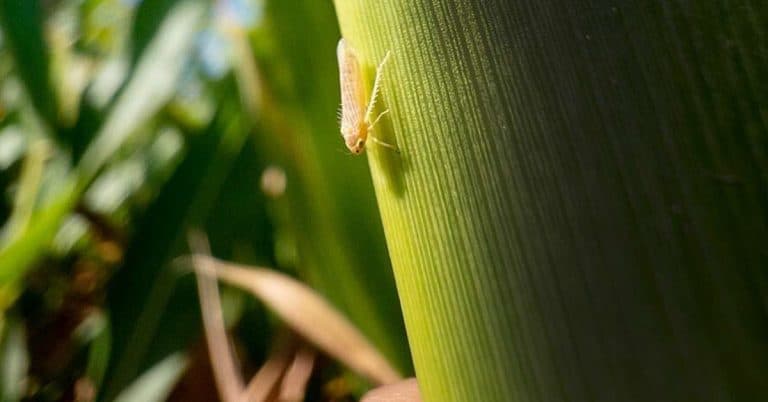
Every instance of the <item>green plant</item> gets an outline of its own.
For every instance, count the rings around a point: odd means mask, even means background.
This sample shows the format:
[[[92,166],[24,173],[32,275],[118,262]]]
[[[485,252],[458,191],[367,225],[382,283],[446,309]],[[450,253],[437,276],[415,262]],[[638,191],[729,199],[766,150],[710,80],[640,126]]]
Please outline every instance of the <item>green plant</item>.
[[[377,134],[400,149],[400,154],[370,146],[369,159],[420,385],[425,401],[708,400],[753,400],[766,398],[768,320],[765,315],[768,217],[765,113],[767,105],[766,6],[760,2],[726,3],[623,2],[399,1],[335,0],[342,33],[370,70],[388,49],[393,53],[385,75],[382,102],[392,113]]]
[[[334,116],[337,99],[333,58],[326,55],[338,37],[332,5],[308,2],[303,6],[250,2],[190,0],[96,0],[24,1],[4,0],[0,2],[0,164],[0,216],[7,219],[0,235],[0,354],[3,400],[38,399],[157,400],[179,398],[179,385],[202,363],[193,356],[202,334],[193,276],[170,261],[188,252],[182,238],[191,227],[208,232],[215,257],[280,269],[320,289],[406,374],[411,369],[408,350],[371,183],[362,161],[341,156]],[[223,308],[229,325],[247,347],[242,357],[247,367],[262,363],[279,332],[262,307],[242,293],[225,288]],[[261,175],[266,170],[285,173],[288,183],[284,193],[264,197]],[[360,394],[366,385],[346,375],[345,393]],[[328,381],[345,372],[337,365],[326,365],[320,381]],[[298,46],[312,26],[318,46]],[[251,7],[234,14],[229,7]],[[291,23],[292,18],[309,22],[301,25]]]

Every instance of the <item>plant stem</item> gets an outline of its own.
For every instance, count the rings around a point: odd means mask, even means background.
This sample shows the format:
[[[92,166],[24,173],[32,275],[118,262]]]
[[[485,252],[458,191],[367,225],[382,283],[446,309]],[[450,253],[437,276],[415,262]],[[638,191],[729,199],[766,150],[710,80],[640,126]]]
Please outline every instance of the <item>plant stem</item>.
[[[765,375],[768,371],[768,254],[765,250],[768,216],[768,89],[768,12],[765,2],[743,1],[739,7],[722,2],[610,1],[409,0],[335,0],[343,35],[373,78],[373,66],[391,49],[380,101],[392,113],[378,125],[376,137],[399,148],[399,153],[369,145],[369,160],[424,401],[744,401],[768,399]]]

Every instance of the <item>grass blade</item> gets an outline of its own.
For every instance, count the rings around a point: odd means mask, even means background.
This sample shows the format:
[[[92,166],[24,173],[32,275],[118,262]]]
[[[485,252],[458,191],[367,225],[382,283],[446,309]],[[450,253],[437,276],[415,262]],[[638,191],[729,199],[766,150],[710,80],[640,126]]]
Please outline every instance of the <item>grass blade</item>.
[[[381,104],[392,112],[376,133],[385,142],[398,144],[400,155],[374,146],[368,156],[424,401],[670,401],[767,400],[764,372],[768,374],[768,253],[767,150],[768,60],[768,2],[578,1],[335,0],[343,36],[370,72],[389,49],[393,56],[384,73]]]
[[[272,310],[295,331],[324,351],[375,383],[384,384],[399,380],[401,376],[391,365],[352,324],[324,299],[309,287],[286,275],[276,271],[260,268],[250,268],[227,263],[205,256],[195,256],[193,260],[206,274],[213,275],[226,282],[250,291]]]
[[[58,107],[56,101],[57,97],[51,82],[51,65],[49,51],[43,35],[43,12],[40,0],[1,0],[0,5],[0,25],[7,45],[10,49],[15,61],[16,69],[37,112],[48,124],[48,128],[56,128],[58,119]]]
[[[221,400],[225,402],[238,402],[240,396],[245,387],[228,340],[224,320],[218,285],[214,278],[200,272],[206,268],[196,268],[195,270],[206,342],[208,349],[212,369]],[[206,238],[200,232],[193,232],[189,236],[190,249],[206,255],[210,254],[209,244]]]

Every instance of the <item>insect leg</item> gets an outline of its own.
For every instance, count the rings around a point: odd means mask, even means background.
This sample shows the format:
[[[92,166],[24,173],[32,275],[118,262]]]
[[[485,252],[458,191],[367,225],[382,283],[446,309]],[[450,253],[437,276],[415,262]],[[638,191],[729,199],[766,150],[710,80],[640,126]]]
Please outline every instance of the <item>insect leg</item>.
[[[400,152],[397,148],[397,147],[391,144],[384,142],[373,136],[368,137],[375,143],[378,145],[380,145],[390,149],[398,153]]]
[[[399,153],[399,150],[395,146],[382,141],[375,137],[376,136],[371,135],[369,138],[374,141],[377,145],[381,145],[391,149]],[[371,132],[376,123],[385,115],[391,111],[388,109],[379,114],[378,116],[372,123],[368,125],[368,129],[370,133]]]
[[[368,125],[370,131],[372,129],[380,119],[385,115],[390,112],[389,108],[378,115],[378,116],[373,122]]]

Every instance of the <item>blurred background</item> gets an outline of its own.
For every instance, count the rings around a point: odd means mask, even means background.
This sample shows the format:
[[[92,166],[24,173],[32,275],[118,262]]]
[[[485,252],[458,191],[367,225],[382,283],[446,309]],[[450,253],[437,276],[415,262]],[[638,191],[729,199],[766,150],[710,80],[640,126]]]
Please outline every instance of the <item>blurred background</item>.
[[[194,275],[177,260],[190,252],[185,238],[192,228],[207,234],[216,258],[278,269],[314,287],[356,325],[403,375],[413,372],[376,203],[365,159],[346,153],[338,131],[338,72],[334,55],[339,32],[331,1],[199,0],[1,0],[0,11],[0,190],[0,401],[213,400],[218,399],[204,341]],[[246,379],[261,366],[280,336],[283,324],[249,293],[224,286],[221,295],[224,317]],[[370,385],[321,354],[310,379],[306,401],[355,401]]]

